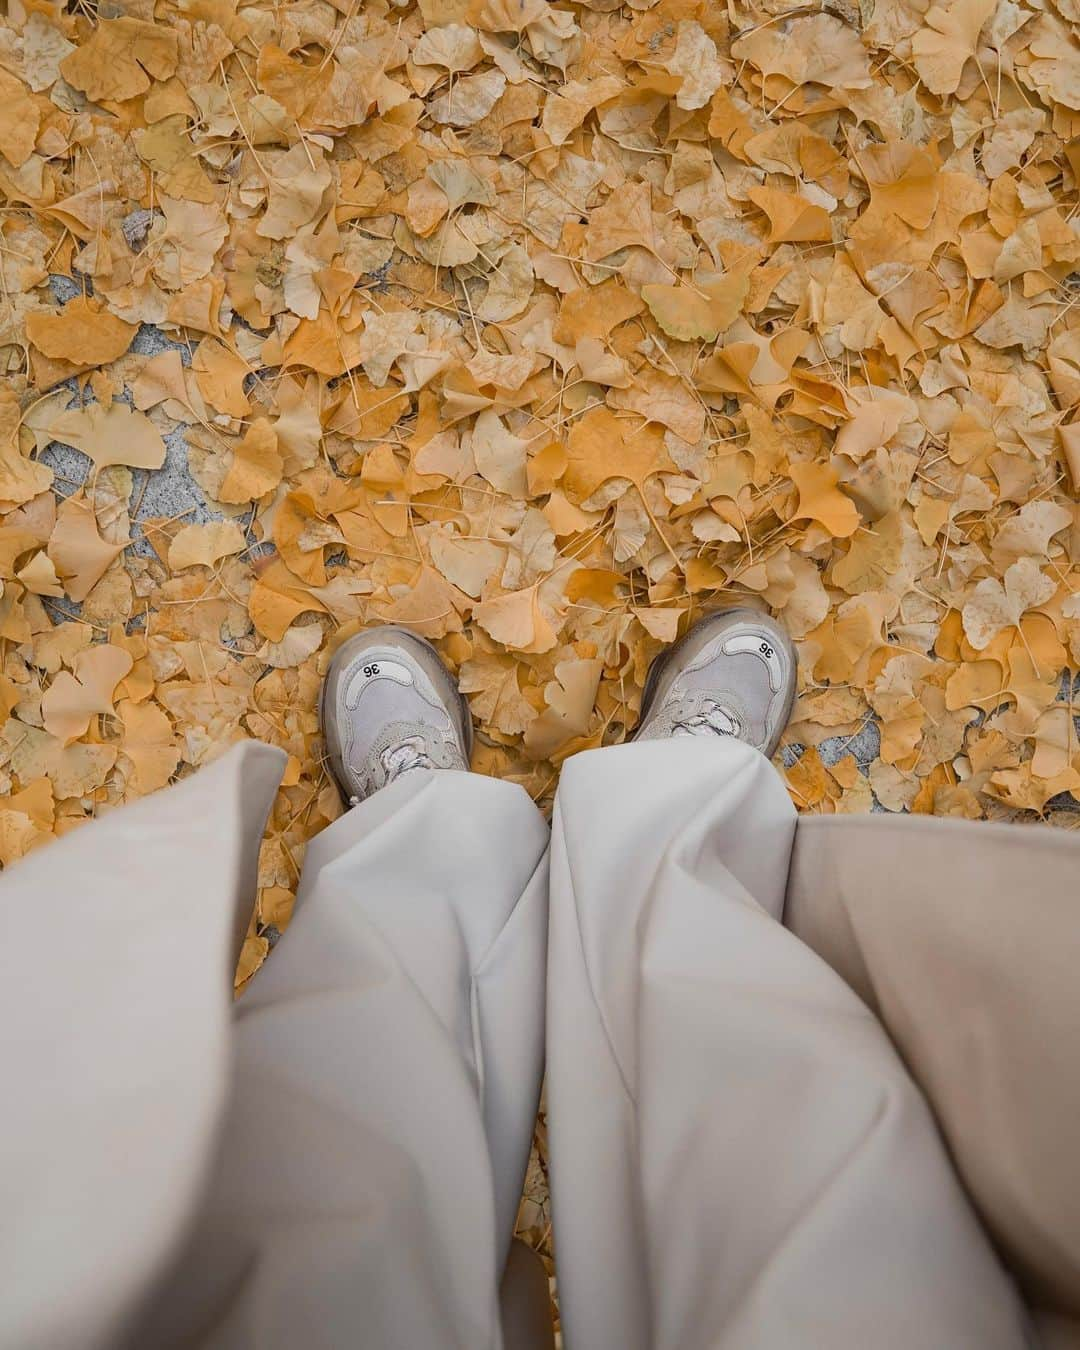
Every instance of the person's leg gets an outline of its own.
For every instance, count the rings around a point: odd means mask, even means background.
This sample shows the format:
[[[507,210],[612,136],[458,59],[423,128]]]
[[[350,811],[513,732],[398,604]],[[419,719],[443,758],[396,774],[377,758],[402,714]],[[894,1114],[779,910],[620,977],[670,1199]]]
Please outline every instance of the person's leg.
[[[178,785],[117,811],[35,852],[5,873],[0,884],[0,1058],[4,1073],[0,1138],[0,1346],[87,1350],[115,1343],[143,1292],[169,1262],[201,1191],[227,1094],[233,969],[254,901],[259,843],[285,760],[281,752],[249,741]]]
[[[928,1109],[872,1014],[837,976],[780,924],[796,817],[782,783],[764,756],[737,736],[771,751],[782,724],[789,652],[777,641],[779,668],[766,670],[738,627],[730,655],[739,657],[732,698],[709,695],[711,648],[681,654],[655,684],[642,743],[580,755],[565,766],[553,827],[548,985],[548,1115],[554,1233],[566,1350],[698,1350],[702,1347],[819,1347],[824,1350],[927,1346],[987,1350],[1024,1344],[1024,1312],[955,1178]],[[680,679],[688,661],[699,682]]]
[[[528,1157],[542,1070],[548,831],[537,809],[519,788],[460,771],[466,733],[455,712],[440,732],[423,722],[411,726],[412,678],[435,700],[445,694],[431,661],[399,635],[371,633],[355,685],[349,676],[350,648],[328,682],[328,749],[346,795],[364,799],[310,845],[293,923],[238,1004],[232,1101],[205,1207],[181,1260],[157,1295],[135,1342],[142,1346],[342,1347],[486,1350],[501,1345],[498,1293]],[[333,720],[339,697],[344,720],[335,738]]]

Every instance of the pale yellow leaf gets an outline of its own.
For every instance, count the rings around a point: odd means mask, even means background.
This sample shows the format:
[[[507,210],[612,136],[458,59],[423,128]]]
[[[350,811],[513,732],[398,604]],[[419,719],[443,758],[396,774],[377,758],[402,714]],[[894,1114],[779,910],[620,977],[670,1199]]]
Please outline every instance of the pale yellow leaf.
[[[237,524],[230,522],[212,522],[207,524],[193,524],[182,527],[169,545],[168,563],[172,572],[194,566],[212,567],[224,557],[244,551],[246,541],[242,530]]]
[[[54,678],[42,698],[42,719],[46,730],[67,746],[85,733],[94,714],[111,714],[113,710],[112,698],[117,685],[131,670],[133,662],[129,653],[121,648],[107,644],[99,644],[81,652],[75,659],[72,674],[63,669]]]
[[[99,469],[114,464],[146,469],[159,469],[165,461],[165,445],[161,436],[147,417],[121,402],[115,402],[107,408],[98,403],[67,410],[52,419],[48,427],[50,436],[87,454]]]
[[[1002,629],[1016,626],[1027,611],[1047,602],[1057,589],[1055,582],[1043,574],[1035,560],[1025,557],[1010,566],[1005,573],[1004,585],[994,577],[986,578],[977,584],[971,598],[962,610],[964,633],[975,650],[984,650]]]

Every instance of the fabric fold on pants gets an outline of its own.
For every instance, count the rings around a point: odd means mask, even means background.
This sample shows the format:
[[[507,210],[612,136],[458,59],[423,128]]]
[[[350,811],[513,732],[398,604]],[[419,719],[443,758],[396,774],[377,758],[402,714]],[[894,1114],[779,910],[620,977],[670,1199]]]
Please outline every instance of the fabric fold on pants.
[[[259,840],[284,757],[250,742],[183,783],[34,854],[5,878],[0,920],[0,1038],[8,1071],[0,1191],[5,1210],[0,1350],[120,1347],[309,1350],[358,1342],[370,1350],[534,1350],[545,1340],[542,1277],[510,1240],[539,1096],[546,1012],[550,1172],[565,1350],[865,1350],[1001,1350],[1026,1344],[1026,1314],[953,1171],[931,1113],[867,1002],[780,922],[787,892],[789,916],[883,1017],[934,1096],[945,1065],[912,1010],[901,975],[936,942],[932,902],[909,931],[877,906],[875,922],[915,943],[873,941],[852,890],[866,871],[814,881],[782,780],[758,753],[735,741],[681,738],[588,752],[565,764],[551,839],[538,811],[519,788],[467,773],[408,773],[311,841],[291,927],[234,1009],[229,975],[253,896]],[[1071,1344],[1067,1322],[1042,1321],[1047,1346]],[[845,967],[844,945],[858,926],[861,948]],[[839,895],[846,909],[834,927],[823,917]],[[970,979],[989,955],[974,941]]]
[[[780,925],[796,816],[778,775],[757,752],[737,742],[688,738],[582,754],[565,765],[553,828],[548,988],[548,1093],[552,1191],[561,1312],[567,1350],[694,1350],[729,1347],[907,1350],[913,1345],[988,1350],[1025,1344],[1025,1314],[950,1168],[940,1137],[924,1101],[870,1011],[827,966]]]
[[[542,1074],[548,831],[539,813],[521,789],[474,775],[410,773],[348,813],[311,843],[291,928],[237,1006],[232,1095],[204,1208],[181,1259],[155,1297],[135,1344],[229,1347],[339,1347],[357,1337],[374,1350],[416,1346],[479,1350],[501,1346],[498,1294],[527,1162]]]
[[[5,1075],[0,1158],[0,1271],[0,1346],[83,1350],[116,1343],[138,1294],[168,1263],[199,1199],[228,1091],[233,967],[254,900],[259,843],[285,760],[283,752],[248,741],[181,784],[114,812],[32,854],[4,876],[0,921],[0,1055]]]
[[[1077,898],[1080,834],[1033,824],[1016,825],[914,816],[877,816],[801,818],[789,881],[785,922],[853,988],[885,1025],[905,1063],[931,1102],[957,1169],[991,1234],[1019,1276],[1026,1295],[1055,1325],[1043,1338],[1059,1345],[1069,1322],[1074,1346],[1080,1343],[1080,1155],[1074,1142],[1080,1115],[1080,1076],[1073,1042],[1080,1019],[1080,910]]]

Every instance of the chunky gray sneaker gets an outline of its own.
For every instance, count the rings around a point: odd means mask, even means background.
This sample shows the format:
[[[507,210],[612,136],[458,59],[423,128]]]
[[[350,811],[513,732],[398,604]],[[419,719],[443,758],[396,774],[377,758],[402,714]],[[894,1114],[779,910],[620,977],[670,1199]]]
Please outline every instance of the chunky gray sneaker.
[[[405,629],[387,625],[371,629],[346,641],[333,656],[322,690],[320,711],[329,767],[347,803],[354,806],[402,774],[414,769],[467,769],[472,747],[472,725],[468,706],[435,649],[427,641]]]
[[[636,739],[653,739],[684,735],[734,736],[772,757],[793,709],[797,690],[796,657],[791,641],[780,625],[760,611],[737,607],[708,616],[693,626],[683,639],[653,662],[646,684]]]

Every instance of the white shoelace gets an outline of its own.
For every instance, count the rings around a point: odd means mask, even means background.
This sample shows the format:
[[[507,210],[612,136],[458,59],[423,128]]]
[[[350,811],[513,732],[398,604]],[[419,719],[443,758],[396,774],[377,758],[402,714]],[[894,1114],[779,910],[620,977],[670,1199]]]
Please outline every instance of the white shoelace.
[[[421,742],[417,741],[407,741],[382,751],[381,761],[386,772],[388,782],[393,781],[403,773],[419,768],[434,769],[436,765]]]
[[[431,758],[422,742],[417,739],[406,741],[383,750],[379,758],[385,771],[387,784],[395,780],[404,773],[417,769],[434,769],[438,767]],[[349,806],[357,806],[364,799],[357,794],[349,798]]]
[[[722,736],[740,736],[741,724],[737,716],[729,709],[714,701],[708,701],[692,716],[675,720],[674,727],[690,734],[697,734],[704,730]]]

